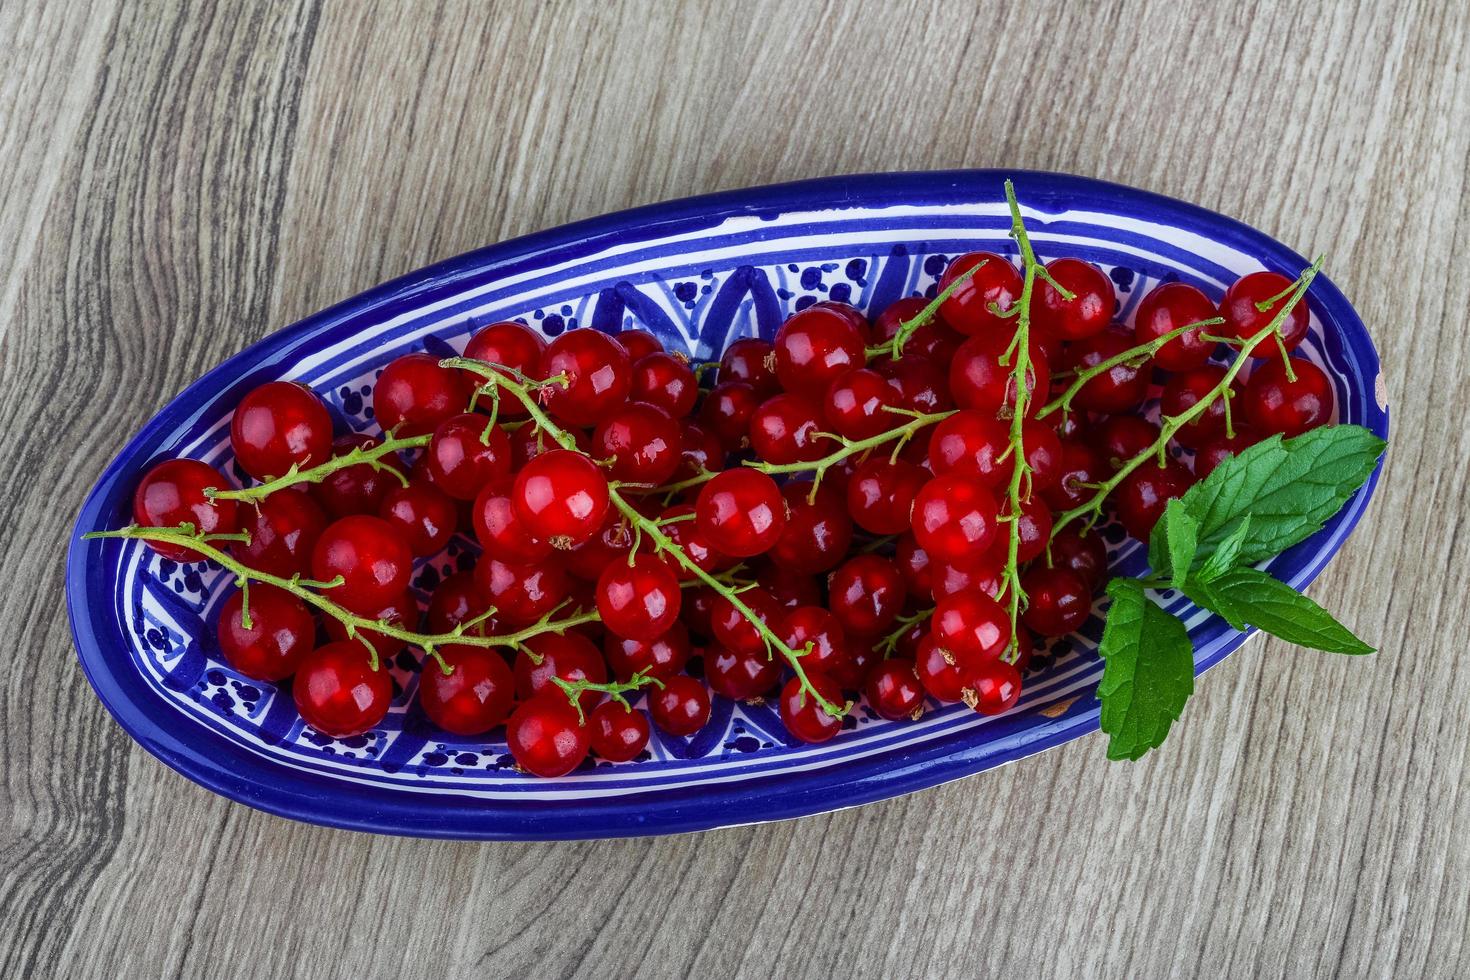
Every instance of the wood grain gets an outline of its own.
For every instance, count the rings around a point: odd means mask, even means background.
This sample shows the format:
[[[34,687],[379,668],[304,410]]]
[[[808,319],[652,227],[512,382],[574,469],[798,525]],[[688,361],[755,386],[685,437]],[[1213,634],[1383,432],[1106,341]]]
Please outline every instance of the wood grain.
[[[929,976],[1464,976],[1470,973],[1470,729],[1463,638],[1470,630],[1470,437],[1457,415],[1467,398],[1466,310],[1470,308],[1470,5],[1446,2],[929,4],[913,0],[817,3],[176,4],[17,0],[0,5],[0,547],[11,588],[0,589],[0,635],[13,641],[3,682],[4,755],[0,802],[0,976]],[[618,208],[703,191],[823,174],[958,166],[1039,168],[1090,174],[1178,196],[1244,219],[1305,252],[1320,251],[1378,340],[1395,414],[1389,470],[1368,520],[1312,592],[1383,651],[1371,659],[1336,658],[1258,640],[1209,674],[1168,747],[1136,765],[1109,765],[1091,738],[989,774],[898,800],[790,823],[662,839],[547,845],[469,845],[366,837],[297,825],[223,801],[164,769],[112,724],[79,673],[60,601],[64,547],[80,498],[124,439],[200,372],[277,327],[383,279],[487,242]]]

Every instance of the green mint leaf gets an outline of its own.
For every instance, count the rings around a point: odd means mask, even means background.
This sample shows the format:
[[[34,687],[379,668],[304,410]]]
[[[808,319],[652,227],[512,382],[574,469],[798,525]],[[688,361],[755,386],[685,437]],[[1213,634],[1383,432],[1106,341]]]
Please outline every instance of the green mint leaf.
[[[1185,586],[1186,595],[1197,604],[1222,616],[1238,631],[1249,624],[1278,637],[1305,647],[1331,652],[1350,654],[1365,654],[1375,652],[1312,600],[1271,576],[1254,568],[1240,567],[1226,570],[1214,577],[1192,579]]]
[[[1239,558],[1251,526],[1251,517],[1247,513],[1241,519],[1229,535],[1223,539],[1198,572],[1199,579],[1212,579],[1238,564]],[[1176,579],[1176,588],[1182,586]]]
[[[1161,523],[1164,527],[1170,574],[1173,587],[1181,589],[1191,568],[1196,552],[1199,524],[1189,513],[1181,501],[1176,498],[1168,501]]]
[[[1352,424],[1318,428],[1288,441],[1274,436],[1221,463],[1207,478],[1190,489],[1181,499],[1198,524],[1199,554],[1210,556],[1248,513],[1252,519],[1249,540],[1243,539],[1235,561],[1246,565],[1274,556],[1316,532],[1370,476],[1387,443],[1366,429]]]
[[[1112,600],[1099,650],[1106,667],[1097,691],[1101,704],[1101,729],[1109,735],[1108,759],[1137,759],[1162,742],[1194,689],[1193,647],[1183,624],[1149,599],[1138,579],[1113,579],[1107,590]]]

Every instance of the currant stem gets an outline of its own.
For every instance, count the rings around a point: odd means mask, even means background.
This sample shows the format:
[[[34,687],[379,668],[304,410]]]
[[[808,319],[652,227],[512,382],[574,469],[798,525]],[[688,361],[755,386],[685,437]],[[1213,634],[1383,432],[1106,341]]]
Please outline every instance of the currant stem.
[[[898,360],[902,355],[902,349],[914,332],[934,317],[945,300],[960,286],[971,278],[986,264],[988,260],[982,260],[973,267],[959,275],[933,298],[920,312],[910,319],[902,322],[894,337],[888,342],[867,348],[865,352],[868,358],[886,355]]]
[[[319,483],[331,474],[355,465],[366,464],[377,470],[389,470],[407,486],[407,478],[398,468],[380,461],[382,457],[398,451],[423,447],[429,443],[431,435],[409,437],[388,437],[376,446],[368,448],[355,447],[347,453],[330,459],[316,466],[301,470],[294,467],[284,475],[259,485],[236,490],[222,490],[212,487],[204,489],[204,495],[211,500],[232,500],[256,504],[276,491],[304,483]]]
[[[1053,537],[1072,521],[1087,515],[1090,522],[1096,520],[1107,497],[1130,474],[1151,457],[1162,456],[1166,451],[1168,442],[1181,428],[1201,415],[1219,398],[1228,396],[1231,384],[1242,369],[1255,348],[1275,335],[1298,302],[1302,300],[1326,258],[1320,255],[1297,279],[1292,288],[1290,296],[1268,325],[1244,341],[1225,374],[1217,384],[1194,404],[1179,415],[1161,418],[1161,431],[1154,443],[1124,464],[1110,479],[1098,485],[1091,499],[1057,517],[1052,530]]]
[[[1223,317],[1216,317],[1178,327],[1146,343],[1130,348],[1079,373],[1064,393],[1046,404],[1038,410],[1035,417],[1040,419],[1058,410],[1065,412],[1070,411],[1072,400],[1086,383],[1118,366],[1155,355],[1168,342],[1190,331],[1206,326],[1224,324]]]
[[[624,696],[627,692],[637,690],[650,685],[654,685],[661,689],[665,686],[662,681],[641,670],[625,682],[596,683],[583,679],[569,681],[560,677],[552,677],[553,682],[563,690],[573,707],[577,709],[580,721],[585,724],[586,719],[581,704],[580,694],[585,691],[595,691],[604,693],[631,711],[631,705]]]

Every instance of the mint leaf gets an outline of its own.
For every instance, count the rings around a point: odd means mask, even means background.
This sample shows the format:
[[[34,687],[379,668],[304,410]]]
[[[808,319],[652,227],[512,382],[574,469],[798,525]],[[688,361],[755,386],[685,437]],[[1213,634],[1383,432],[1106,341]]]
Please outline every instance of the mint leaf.
[[[1195,603],[1224,617],[1234,629],[1241,630],[1248,624],[1296,644],[1314,649],[1349,654],[1365,654],[1375,652],[1312,600],[1271,576],[1254,568],[1242,567],[1229,569],[1214,577],[1193,579],[1186,584],[1185,593]]]
[[[1158,573],[1171,575],[1173,588],[1180,588],[1193,563],[1196,552],[1198,523],[1178,499],[1171,499],[1151,533],[1149,543],[1149,558],[1151,567]]]
[[[1193,647],[1183,624],[1146,597],[1143,585],[1135,579],[1114,579],[1106,589],[1112,600],[1099,650],[1106,666],[1097,692],[1101,703],[1101,729],[1109,735],[1108,759],[1136,759],[1162,742],[1194,689]]]
[[[1221,463],[1205,480],[1191,488],[1181,499],[1199,525],[1198,538],[1200,555],[1211,555],[1234,530],[1237,523],[1249,513],[1252,527],[1248,540],[1243,540],[1236,561],[1247,565],[1275,555],[1315,533],[1369,477],[1387,444],[1365,428],[1353,424],[1319,428],[1287,441],[1276,435]]]
[[[1251,517],[1246,513],[1235,526],[1234,530],[1223,540],[1198,572],[1199,579],[1210,579],[1218,576],[1239,563],[1239,558],[1251,526]]]

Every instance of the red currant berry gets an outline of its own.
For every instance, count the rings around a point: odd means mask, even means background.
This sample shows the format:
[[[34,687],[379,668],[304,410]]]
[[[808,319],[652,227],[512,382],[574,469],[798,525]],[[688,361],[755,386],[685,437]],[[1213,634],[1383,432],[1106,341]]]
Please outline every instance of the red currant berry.
[[[250,587],[248,595],[249,627],[243,624],[246,593],[239,591],[232,593],[223,604],[217,628],[217,636],[221,652],[228,663],[246,677],[267,682],[279,681],[294,673],[302,659],[315,645],[315,621],[303,601],[285,591],[265,584],[256,584]]]
[[[486,326],[474,334],[463,352],[466,358],[503,366],[532,379],[538,378],[546,344],[541,335],[522,324],[511,321],[503,321]],[[525,418],[528,414],[524,406],[514,394],[502,389],[499,400],[499,413],[502,418],[511,419]],[[487,379],[478,373],[465,371],[464,376],[471,387],[477,388],[485,384]]]
[[[811,481],[795,481],[781,486],[781,493],[786,505],[788,519],[785,527],[769,554],[777,566],[808,574],[827,571],[836,566],[846,554],[852,541],[853,526],[842,497],[834,490],[824,484],[817,487],[814,495]]]
[[[618,636],[635,640],[652,641],[667,632],[678,619],[681,601],[681,591],[678,577],[665,560],[648,554],[636,554],[631,561],[614,561],[605,568],[597,582],[596,601],[602,622],[609,631]]]
[[[1211,363],[1201,367],[1172,374],[1164,385],[1160,399],[1160,410],[1162,415],[1176,418],[1210,395],[1226,376],[1226,369]],[[1233,387],[1207,405],[1197,417],[1181,426],[1174,434],[1175,440],[1181,445],[1195,449],[1223,433],[1226,425],[1227,399],[1236,397],[1237,393]]]
[[[1016,667],[1003,661],[995,661],[984,665],[970,680],[969,688],[973,693],[972,697],[974,710],[983,715],[998,715],[1010,709],[1019,699],[1022,689],[1022,677]]]
[[[334,641],[353,639],[360,643],[365,642],[374,649],[380,660],[388,660],[405,648],[405,642],[378,630],[368,629],[358,629],[355,636],[349,636],[345,624],[332,617],[326,617],[324,623],[327,635]],[[405,590],[377,608],[363,610],[361,614],[400,629],[416,629],[420,618],[420,612],[415,598],[411,592]]]
[[[780,622],[777,632],[786,646],[799,655],[804,669],[817,671],[835,677],[839,670],[851,657],[846,635],[833,613],[820,606],[798,606],[786,612]]]
[[[456,530],[458,519],[458,509],[453,499],[435,486],[421,483],[411,483],[389,493],[380,507],[379,516],[392,526],[416,557],[425,557],[442,551]]]
[[[1046,549],[1053,527],[1054,522],[1051,512],[1039,496],[1034,496],[1022,501],[1019,520],[1015,524],[1018,534],[1017,562],[1028,562],[1040,556]],[[992,542],[990,550],[1003,562],[1009,557],[1010,532],[1002,525]]]
[[[514,681],[511,669],[499,653],[488,649],[461,645],[437,651],[451,672],[447,674],[436,662],[426,662],[421,673],[418,692],[420,704],[431,721],[444,731],[463,736],[477,736],[507,721],[514,702]]]
[[[633,363],[630,396],[632,401],[653,405],[667,412],[670,417],[678,419],[688,415],[693,408],[698,394],[697,380],[686,359],[680,356],[662,352],[646,354]]]
[[[964,338],[947,325],[937,313],[932,318],[915,329],[909,336],[901,352],[903,357],[916,356],[933,360],[938,363],[947,363]],[[922,297],[907,297],[893,302],[873,323],[874,342],[879,345],[892,341],[903,325],[921,314],[931,301]]]
[[[1008,333],[988,332],[970,338],[957,350],[949,370],[949,385],[955,403],[964,408],[974,409],[992,415],[999,415],[1003,407],[1013,410],[1016,399],[1014,352],[1007,356],[1010,339]],[[1027,380],[1027,414],[1032,414],[1039,407],[1049,389],[1051,376],[1045,352],[1031,343]]]
[[[238,508],[234,500],[211,500],[203,493],[208,488],[231,489],[230,484],[219,471],[201,461],[178,459],[159,463],[147,471],[134,494],[132,511],[134,523],[144,527],[173,529],[183,524],[192,524],[196,531],[205,534],[235,533],[239,525]],[[150,547],[164,557],[183,562],[199,560],[201,556],[191,549],[176,545],[150,542]]]
[[[663,531],[692,562],[703,571],[711,573],[733,565],[733,559],[717,551],[704,536],[695,520],[687,519],[696,513],[693,505],[682,504],[667,508],[659,517]],[[697,577],[693,573],[680,565],[674,568],[681,582],[688,582]]]
[[[472,571],[459,571],[448,575],[433,592],[430,598],[425,616],[427,628],[432,633],[438,634],[450,632],[459,625],[480,617],[490,608],[476,585]],[[481,622],[467,631],[468,635],[491,635],[495,631],[493,618]],[[440,652],[447,648],[440,647]]]
[[[1149,362],[1140,364],[1125,360],[1084,383],[1073,397],[1072,404],[1081,409],[1112,414],[1130,413],[1140,405],[1148,393],[1151,370]],[[1131,337],[1118,329],[1110,329],[1070,345],[1063,360],[1067,368],[1080,373],[1110,360],[1135,346]]]
[[[1094,495],[1094,485],[1105,480],[1110,472],[1098,450],[1083,442],[1074,440],[1064,440],[1062,444],[1060,477],[1054,485],[1042,491],[1042,498],[1053,511],[1064,511],[1077,507]]]
[[[1218,311],[1226,322],[1221,328],[1222,335],[1249,339],[1268,327],[1279,313],[1287,298],[1286,294],[1294,284],[1292,280],[1276,272],[1263,271],[1247,274],[1228,288]],[[1309,328],[1309,311],[1304,299],[1295,305],[1278,330],[1281,344],[1287,351],[1293,350],[1304,340]],[[1275,357],[1279,351],[1275,341],[1267,340],[1253,349],[1253,356],[1260,358]]]
[[[834,312],[848,320],[854,327],[862,338],[865,345],[870,342],[872,335],[872,328],[864,314],[856,307],[849,303],[830,299],[819,301],[813,304],[811,308]]]
[[[388,364],[373,387],[373,406],[376,420],[383,430],[398,436],[412,436],[430,433],[444,420],[465,410],[471,391],[460,371],[440,366],[438,358],[425,353],[402,355]]]
[[[1027,599],[1027,606],[1022,618],[1026,626],[1044,636],[1065,636],[1081,628],[1088,618],[1092,603],[1090,586],[1076,573],[1064,568],[1036,567],[1027,571],[1022,578],[1022,589]]]
[[[565,694],[555,682],[558,678],[567,682],[586,681],[603,685],[607,680],[607,668],[601,654],[589,639],[573,630],[565,633],[544,632],[530,638],[516,656],[514,671],[516,690],[520,700],[529,700],[543,693]],[[584,711],[589,710],[602,699],[601,691],[583,690],[578,697]]]
[[[833,572],[829,580],[829,607],[849,636],[872,637],[884,633],[892,627],[907,597],[903,577],[894,561],[881,556],[871,554],[854,556]]]
[[[649,695],[649,710],[655,724],[666,733],[678,737],[690,736],[699,731],[710,719],[711,703],[708,689],[699,681],[685,675],[678,675],[665,680],[663,688],[652,691]]]
[[[1154,525],[1162,515],[1169,500],[1183,495],[1193,481],[1192,473],[1172,457],[1162,467],[1146,461],[1122,480],[1116,491],[1113,500],[1117,516],[1129,534],[1141,541],[1147,541]]]
[[[792,737],[803,743],[814,744],[825,742],[836,736],[842,730],[843,718],[829,713],[819,700],[804,688],[799,678],[792,677],[783,688],[780,697],[780,714],[783,723]],[[841,691],[836,681],[819,672],[808,671],[807,681],[819,696],[829,703],[840,707],[844,702]]]
[[[937,601],[958,592],[977,589],[988,595],[998,595],[1004,560],[994,548],[977,561],[960,565],[944,562],[935,562],[932,578],[933,597]]]
[[[1007,258],[990,252],[974,252],[958,256],[950,262],[938,284],[939,291],[946,289],[962,274],[976,268],[973,275],[946,298],[939,310],[946,323],[961,334],[973,336],[988,334],[1009,335],[1012,331],[1012,321],[993,312],[992,307],[1004,311],[1009,310],[1022,294],[1023,279]]]
[[[408,474],[397,454],[388,453],[372,462],[358,463],[330,473],[321,482],[311,485],[310,491],[331,517],[338,518],[359,514],[376,514],[385,496],[395,488],[402,486],[402,480],[392,470],[406,478]],[[370,450],[380,445],[379,441],[364,433],[341,437],[333,442],[332,453],[334,458],[346,455],[355,449]]]
[[[918,492],[913,506],[913,531],[916,542],[934,559],[952,563],[972,563],[983,554],[997,534],[999,511],[994,495],[977,481],[952,474],[946,474],[929,480]]]
[[[879,364],[877,370],[886,380],[897,396],[896,406],[920,413],[931,414],[954,408],[954,399],[950,392],[946,369],[936,362],[916,355],[907,355],[896,361],[889,360]]]
[[[370,731],[384,719],[391,703],[393,688],[391,679],[386,670],[373,670],[367,650],[355,640],[327,644],[308,653],[298,666],[292,688],[295,702],[301,718],[316,731],[333,738],[344,738]]]
[[[509,625],[518,627],[529,625],[554,609],[571,593],[564,565],[554,559],[524,564],[509,564],[488,556],[482,556],[475,569],[476,582],[482,595],[497,611],[497,617]]]
[[[733,450],[748,445],[748,435],[752,418],[763,399],[750,384],[742,382],[720,382],[706,397],[700,410],[699,419],[706,430],[714,434],[725,448]]]
[[[757,583],[768,592],[783,609],[792,609],[801,605],[820,605],[822,601],[821,584],[814,575],[782,567],[767,559],[756,567],[755,576]]]
[[[574,329],[559,336],[548,344],[542,360],[542,376],[547,379],[564,375],[564,381],[546,384],[542,390],[547,407],[553,416],[570,425],[591,426],[627,400],[631,387],[631,366],[627,352],[612,338],[593,329]]]
[[[957,703],[965,698],[966,677],[952,654],[939,645],[931,632],[922,639],[916,654],[915,671],[924,690],[937,700],[947,703]]]
[[[1055,485],[1062,477],[1062,455],[1060,438],[1054,430],[1043,422],[1025,418],[1022,427],[1022,441],[1027,465],[1030,470],[1030,485],[1032,490],[1038,492]],[[1007,469],[1006,474],[1008,483],[1011,473]]]
[[[560,449],[543,453],[527,463],[517,475],[510,496],[517,513],[532,534],[560,548],[568,548],[591,538],[601,527],[609,506],[609,492],[606,478],[596,464],[583,453]]]
[[[770,342],[757,338],[742,338],[734,341],[724,351],[719,364],[718,379],[722,384],[728,382],[740,382],[750,385],[758,395],[764,397],[780,391],[780,384],[774,372],[775,361],[774,348]]]
[[[1079,576],[1087,585],[1089,592],[1095,591],[1107,576],[1108,567],[1106,545],[1099,533],[1081,530],[1072,525],[1056,533],[1050,541],[1048,567],[1068,570]]]
[[[839,375],[850,369],[862,367],[866,360],[865,344],[862,335],[851,319],[832,309],[813,307],[794,314],[779,329],[773,343],[776,375],[783,387],[790,392],[822,392]]]
[[[691,654],[688,628],[681,622],[676,622],[665,634],[651,641],[630,640],[607,634],[604,644],[604,653],[614,679],[625,683],[639,673],[665,680],[682,671]]]
[[[890,659],[877,662],[869,670],[864,686],[864,693],[870,706],[879,716],[888,720],[916,720],[922,712],[925,691],[916,672],[914,662],[906,659]]]
[[[325,529],[314,547],[312,561],[312,577],[324,583],[341,576],[342,582],[337,586],[323,590],[323,595],[355,612],[373,612],[407,589],[412,571],[412,553],[396,529],[380,518],[364,515],[354,515],[339,519]]]
[[[1008,458],[1003,458],[1009,449],[1009,425],[993,415],[971,410],[960,410],[937,424],[932,431],[928,449],[931,468],[936,475],[952,474],[977,480],[989,488],[998,489],[1008,481],[1010,468]]]
[[[719,552],[739,558],[752,557],[770,549],[781,535],[786,523],[785,504],[778,487],[769,476],[749,468],[736,468],[721,472],[702,487],[696,502],[696,518],[699,530]]]
[[[305,385],[293,382],[276,381],[264,384],[248,393],[236,407],[231,424],[231,447],[241,468],[258,479],[266,480],[286,474],[293,465],[301,469],[309,468],[325,461],[330,454],[332,442],[332,421],[321,399]]]
[[[534,535],[527,524],[520,516],[508,496],[488,485],[481,491],[472,508],[472,519],[477,539],[488,554],[492,554],[509,563],[522,564],[544,560],[554,552],[551,544]]]
[[[823,413],[827,426],[838,434],[853,440],[867,439],[895,427],[900,420],[899,416],[886,410],[897,405],[898,395],[887,379],[875,371],[864,368],[848,371],[832,381],[826,392]]]
[[[896,543],[894,560],[899,568],[905,582],[907,594],[914,599],[922,601],[932,600],[933,594],[934,575],[936,564],[926,551],[919,546],[910,532],[900,536]]]
[[[561,690],[556,689],[522,704],[513,712],[507,724],[507,741],[510,752],[521,769],[535,776],[553,778],[568,774],[585,760],[590,748],[590,731]]]
[[[1052,278],[1074,294],[1074,299],[1068,300],[1046,280],[1039,278],[1035,285],[1031,308],[1032,322],[1045,333],[1062,340],[1073,341],[1096,335],[1108,327],[1116,307],[1116,293],[1111,279],[1097,267],[1078,258],[1060,258],[1046,264],[1046,269]]]
[[[1280,359],[1262,363],[1254,368],[1246,384],[1243,401],[1246,418],[1254,429],[1267,435],[1277,433],[1290,438],[1325,424],[1332,415],[1334,400],[1331,381],[1323,370],[1305,359],[1293,358],[1291,364],[1296,380],[1288,378],[1285,365]]]
[[[1260,441],[1260,436],[1251,430],[1237,426],[1233,436],[1227,437],[1222,433],[1196,450],[1193,467],[1196,479],[1202,480],[1208,476],[1226,459],[1239,454]]]
[[[291,488],[283,488],[272,493],[242,514],[242,529],[250,534],[249,542],[232,542],[231,550],[246,566],[259,571],[287,578],[296,573],[309,574],[311,554],[317,540],[327,524],[326,516],[319,505],[305,493]]]
[[[471,414],[460,414],[445,420],[435,430],[425,456],[427,470],[434,484],[456,500],[473,500],[483,488],[491,485],[502,486],[508,481],[512,457],[510,440],[505,431],[497,426],[488,426],[485,417]]]
[[[680,463],[674,474],[674,480],[683,481],[722,468],[726,455],[723,445],[715,435],[697,423],[686,420],[681,423],[681,454]]]
[[[705,678],[714,693],[735,701],[746,701],[763,696],[770,692],[781,680],[781,664],[765,651],[732,651],[717,645],[709,648],[704,655]]]
[[[1095,444],[1108,464],[1109,470],[1114,472],[1139,455],[1154,448],[1160,434],[1159,426],[1137,415],[1118,415],[1108,417],[1095,428],[1089,440]]]
[[[1160,284],[1149,292],[1139,304],[1135,317],[1134,335],[1136,344],[1148,343],[1178,328],[1213,318],[1217,315],[1216,307],[1199,288],[1180,282]],[[1215,342],[1206,340],[1203,335],[1211,328],[1195,328],[1165,343],[1155,356],[1156,363],[1165,370],[1180,371],[1204,365],[1216,346]]]
[[[734,652],[764,653],[766,649],[764,638],[756,626],[729,598],[718,594],[711,600],[710,619],[711,634],[715,641]],[[760,622],[769,626],[778,621],[783,608],[768,591],[757,587],[742,591],[737,598]]]
[[[881,535],[898,534],[909,529],[916,496],[929,477],[929,473],[919,466],[901,459],[891,463],[889,456],[880,454],[861,462],[847,485],[847,509],[854,522],[868,532]]]
[[[633,329],[623,331],[616,335],[613,339],[621,345],[628,354],[630,362],[635,363],[644,356],[665,351],[663,344],[649,331]]]
[[[998,658],[1005,650],[1011,639],[1011,626],[1006,609],[992,597],[977,589],[955,593],[938,600],[931,622],[931,629],[935,642],[950,653],[965,670],[972,670],[986,661]]]
[[[620,702],[609,700],[592,711],[588,719],[589,735],[591,749],[600,757],[611,762],[627,762],[637,757],[646,747],[650,737],[650,726],[645,714]]]
[[[762,402],[750,419],[749,443],[759,457],[773,464],[782,465],[819,459],[830,452],[835,445],[819,433],[821,429],[821,409],[817,402],[801,394],[781,393]]]
[[[650,404],[633,402],[616,409],[597,425],[593,438],[593,451],[599,460],[611,459],[610,474],[619,481],[658,485],[670,480],[680,463],[683,446],[683,434],[678,423],[663,409]]]

